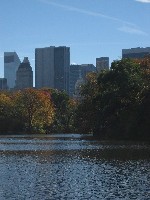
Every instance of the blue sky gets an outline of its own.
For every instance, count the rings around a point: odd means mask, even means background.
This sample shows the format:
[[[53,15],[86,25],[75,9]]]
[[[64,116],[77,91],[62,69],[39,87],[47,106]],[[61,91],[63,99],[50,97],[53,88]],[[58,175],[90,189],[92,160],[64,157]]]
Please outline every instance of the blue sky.
[[[122,50],[124,48],[139,47],[150,47],[150,0],[0,0],[0,77],[3,77],[3,66],[4,68],[3,57],[4,51],[16,51],[22,62],[23,58],[24,57],[28,56],[34,71],[34,56],[35,48],[53,46],[69,46],[71,55],[71,63],[83,64],[87,63],[91,63],[95,65],[96,57],[109,56],[111,61],[121,58]]]

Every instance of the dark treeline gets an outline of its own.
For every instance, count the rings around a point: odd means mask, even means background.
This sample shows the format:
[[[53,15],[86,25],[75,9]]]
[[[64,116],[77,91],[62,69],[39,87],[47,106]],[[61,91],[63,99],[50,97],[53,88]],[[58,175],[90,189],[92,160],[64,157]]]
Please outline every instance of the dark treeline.
[[[87,82],[82,88],[81,92],[82,96],[82,100],[77,109],[77,122],[79,128],[79,123],[81,124],[80,131],[86,130],[84,132],[90,131],[96,136],[102,139],[112,139],[143,140],[150,140],[150,125],[149,121],[150,117],[150,58],[148,57],[141,60],[136,60],[124,59],[117,61],[113,62],[109,71],[104,71],[99,74],[89,74],[87,78]]]
[[[112,63],[110,70],[100,72],[99,74],[95,73],[89,73],[86,78],[86,83],[80,86],[80,96],[77,100],[71,99],[69,97],[66,93],[53,89],[47,89],[47,88],[39,90],[33,89],[27,89],[20,91],[9,92],[5,91],[0,93],[0,133],[12,133],[10,132],[19,133],[61,133],[59,132],[67,133],[71,132],[86,133],[91,133],[95,136],[100,139],[139,140],[150,140],[150,125],[149,121],[150,117],[150,58],[148,57],[141,60],[137,60],[123,59]]]

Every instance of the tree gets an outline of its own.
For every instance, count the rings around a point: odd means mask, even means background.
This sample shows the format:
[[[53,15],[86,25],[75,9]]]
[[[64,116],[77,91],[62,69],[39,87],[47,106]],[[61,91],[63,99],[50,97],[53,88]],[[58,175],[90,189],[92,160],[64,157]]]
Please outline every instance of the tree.
[[[91,76],[89,80],[88,78],[86,83],[81,91],[82,99],[77,108],[77,119],[79,119],[80,125],[80,131],[84,132],[93,132],[94,135],[100,138],[110,138],[127,139],[137,137],[135,132],[138,121],[137,117],[139,105],[141,104],[141,92],[145,86],[143,71],[139,63],[129,59],[123,59],[118,61],[114,61],[111,66],[110,70],[102,71],[96,76]]]
[[[121,59],[123,60],[113,62],[110,70],[106,73],[101,73],[98,78],[98,83],[100,90],[100,92],[96,99],[97,104],[99,103],[98,109],[100,110],[99,116],[100,115],[99,127],[98,131],[104,133],[105,138],[106,137],[128,138],[133,132],[131,131],[135,125],[134,119],[136,114],[136,109],[140,102],[140,94],[141,90],[144,86],[142,76],[142,71],[139,64],[137,64],[133,61],[129,59]]]
[[[82,85],[80,93],[81,95],[81,100],[77,102],[77,105],[74,116],[74,126],[76,127],[76,131],[78,132],[87,133],[93,133],[93,129],[94,127],[96,114],[95,109],[95,105],[93,104],[93,100],[97,95],[98,89],[97,78],[97,74],[95,73],[88,73],[86,77],[86,79],[85,84]]]
[[[69,101],[70,103],[69,97],[64,91],[60,91],[56,89],[45,89],[45,91],[48,91],[50,93],[51,97],[51,99],[53,103],[55,110],[55,115],[53,123],[50,128],[50,131],[57,132],[68,132],[69,130],[68,118],[69,110]]]
[[[10,124],[10,122],[12,115],[12,108],[13,104],[10,97],[8,97],[10,96],[4,93],[0,93],[0,132],[4,132],[9,131],[10,126],[9,128],[8,124]]]
[[[30,89],[24,89],[26,90],[19,91],[14,94],[16,108],[15,106],[15,115],[19,117],[20,119],[24,121],[24,127],[25,131],[33,132],[32,131],[44,132],[46,131],[45,128],[50,125],[53,121],[54,115],[54,108],[51,100],[49,94],[44,91],[40,90]]]

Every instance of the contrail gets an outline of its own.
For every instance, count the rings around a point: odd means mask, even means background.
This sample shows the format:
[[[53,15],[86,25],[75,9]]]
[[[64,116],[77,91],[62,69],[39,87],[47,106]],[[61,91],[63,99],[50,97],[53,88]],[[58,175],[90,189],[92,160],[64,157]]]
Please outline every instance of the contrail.
[[[46,0],[38,0],[41,2],[52,5],[58,7],[71,11],[73,11],[84,14],[96,17],[100,17],[111,20],[119,22],[130,25],[134,26],[136,25],[127,21],[121,20],[121,19],[106,15],[98,12],[94,12],[92,11],[86,10],[71,6],[59,4],[60,3],[56,3],[52,1]]]
[[[123,20],[120,19],[115,17],[109,16],[99,12],[95,12],[87,10],[82,9],[75,7],[61,4],[53,2],[54,1],[48,0],[39,0],[40,2],[51,5],[57,7],[58,7],[71,11],[77,12],[82,14],[89,15],[91,16],[104,18],[112,21],[118,22],[124,25],[123,26],[123,27],[117,29],[124,32],[125,32],[137,34],[142,35],[146,35],[148,34],[144,32],[138,28],[136,24]],[[150,1],[150,0],[135,0],[138,1]]]

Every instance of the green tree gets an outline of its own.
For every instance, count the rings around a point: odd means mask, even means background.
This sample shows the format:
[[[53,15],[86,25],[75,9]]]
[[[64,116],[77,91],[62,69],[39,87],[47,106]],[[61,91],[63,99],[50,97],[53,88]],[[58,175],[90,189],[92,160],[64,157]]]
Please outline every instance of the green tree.
[[[12,114],[12,108],[13,104],[10,97],[8,96],[10,95],[7,95],[1,92],[0,95],[0,132],[2,132],[9,131],[10,127],[9,126],[11,120]]]
[[[138,106],[140,102],[140,94],[141,90],[144,86],[142,76],[142,71],[139,64],[137,64],[133,61],[129,59],[121,59],[123,60],[113,62],[110,71],[105,73],[101,73],[98,78],[98,83],[100,90],[99,94],[96,99],[98,105],[97,109],[101,112],[99,112],[100,118],[98,132],[104,133],[104,137],[121,138],[125,138],[132,137],[131,135],[135,126],[135,121],[136,111]]]
[[[54,106],[55,113],[53,122],[48,129],[49,131],[49,133],[54,132],[68,132],[68,116],[69,96],[65,93],[67,92],[56,90],[58,89],[43,88],[44,91],[50,95],[50,98]]]
[[[76,132],[89,133],[93,133],[93,129],[94,127],[96,114],[95,110],[95,106],[93,103],[93,99],[97,96],[98,90],[97,78],[97,74],[95,73],[89,73],[88,75],[87,73],[85,84],[82,85],[80,93],[81,94],[81,98],[78,102],[77,100],[77,104],[74,115],[74,125],[76,128]]]
[[[149,121],[150,113],[150,105],[149,107],[150,99],[150,66],[150,56],[147,56],[141,59],[135,59],[135,62],[139,64],[142,70],[143,76],[143,85],[144,85],[141,90],[139,99],[140,101],[139,108],[138,106],[137,113],[137,118],[136,116],[137,122],[137,130],[136,128],[137,137],[140,139],[146,140],[150,140],[150,133],[149,135],[150,125]]]
[[[82,99],[77,108],[77,119],[79,119],[80,127],[80,131],[84,132],[93,132],[94,135],[100,138],[110,138],[127,139],[137,137],[135,132],[138,121],[137,117],[139,105],[141,104],[141,90],[145,87],[145,83],[142,69],[139,63],[129,59],[123,59],[118,61],[114,61],[111,66],[110,70],[102,71],[95,77],[92,76],[83,87],[81,92],[82,96]]]

